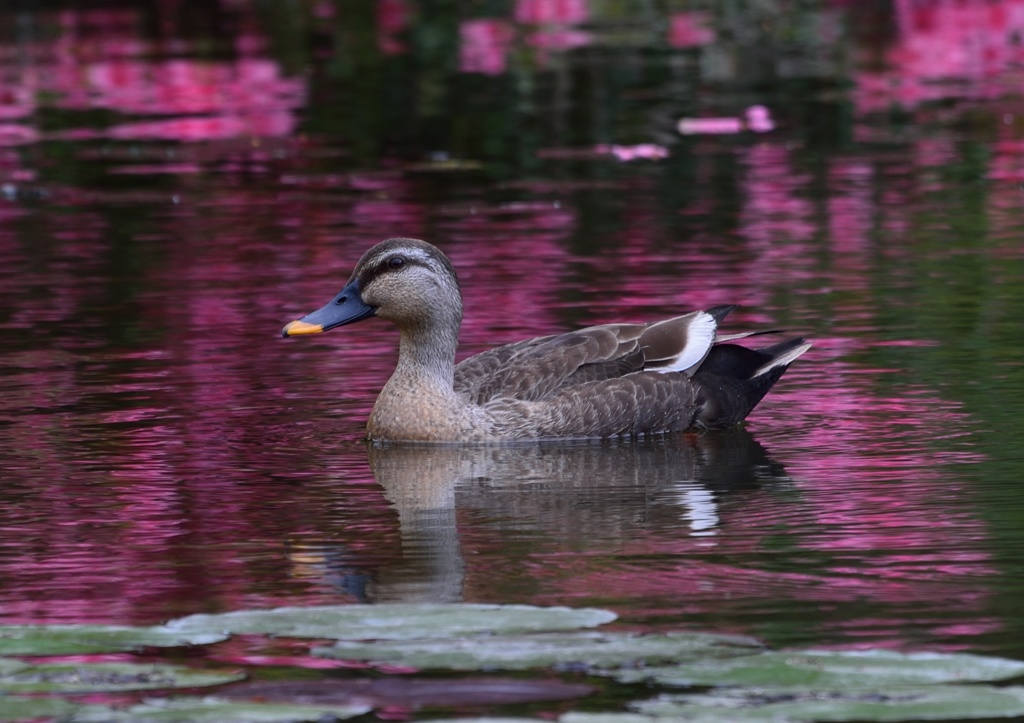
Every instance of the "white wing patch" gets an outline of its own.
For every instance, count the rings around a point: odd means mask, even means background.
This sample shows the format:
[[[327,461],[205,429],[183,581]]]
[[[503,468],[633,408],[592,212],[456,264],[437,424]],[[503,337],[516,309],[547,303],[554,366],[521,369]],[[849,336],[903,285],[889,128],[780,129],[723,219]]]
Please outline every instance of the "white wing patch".
[[[682,341],[682,348],[673,358],[659,361],[658,366],[650,370],[662,373],[675,372],[691,372],[695,370],[707,355],[715,341],[717,324],[713,316],[702,311],[693,314],[686,328],[685,337]],[[669,323],[675,320],[668,320],[652,325],[653,328],[662,323]]]
[[[785,329],[769,329],[767,330],[760,330],[727,334],[725,335],[718,335],[716,339],[716,343],[722,343],[757,336],[783,333]]]
[[[807,342],[794,348],[757,369],[750,377],[752,379],[767,372],[776,367],[790,364],[813,346],[811,342]]]

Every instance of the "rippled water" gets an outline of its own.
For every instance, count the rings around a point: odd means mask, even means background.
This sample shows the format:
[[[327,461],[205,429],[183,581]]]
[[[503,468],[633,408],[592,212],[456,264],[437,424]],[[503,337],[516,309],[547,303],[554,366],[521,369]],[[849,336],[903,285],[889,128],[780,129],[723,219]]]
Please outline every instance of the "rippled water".
[[[914,100],[896,120],[861,100],[867,81],[839,100],[786,86],[760,100],[782,111],[778,131],[761,135],[679,137],[640,91],[677,92],[671,84],[642,77],[603,130],[557,134],[557,112],[534,119],[543,129],[496,161],[485,144],[425,134],[415,147],[367,151],[348,118],[333,132],[327,123],[359,96],[348,81],[324,80],[327,59],[304,73],[285,70],[262,31],[239,35],[237,59],[213,61],[148,45],[126,29],[116,43],[69,51],[64,44],[94,16],[70,13],[52,39],[10,41],[37,73],[7,81],[12,110],[3,137],[0,213],[0,616],[5,622],[108,621],[147,623],[186,613],[273,605],[396,600],[452,600],[605,606],[628,624],[752,633],[772,643],[970,650],[1023,657],[1020,402],[1024,389],[1019,321],[1024,294],[1019,98],[1003,93]],[[398,336],[375,319],[315,338],[279,339],[282,323],[321,305],[338,290],[365,247],[392,234],[425,238],[443,246],[459,272],[466,300],[462,355],[515,339],[614,320],[644,320],[720,303],[739,303],[726,328],[788,327],[816,341],[740,430],[635,443],[554,444],[506,449],[369,449],[360,441],[367,413],[393,366]],[[624,162],[593,145],[636,140],[655,128],[668,157]],[[853,114],[822,139],[806,109],[851,110]],[[522,98],[489,99],[489,109],[529,120]],[[480,77],[466,71],[460,91],[480,100]],[[558,68],[541,68],[536,82],[556,85]],[[573,84],[564,100],[579,105],[586,95]],[[668,57],[645,59],[647,70],[667,67]],[[730,104],[724,91],[702,115]],[[41,27],[58,20],[29,13]]]

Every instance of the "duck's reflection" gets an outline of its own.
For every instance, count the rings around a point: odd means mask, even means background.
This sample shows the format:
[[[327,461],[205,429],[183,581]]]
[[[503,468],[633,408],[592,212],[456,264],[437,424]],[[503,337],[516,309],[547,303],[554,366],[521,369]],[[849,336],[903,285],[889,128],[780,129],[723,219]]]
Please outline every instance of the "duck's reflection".
[[[725,495],[783,479],[783,471],[745,429],[736,429],[702,435],[680,435],[636,443],[594,442],[495,447],[382,446],[369,449],[369,462],[374,475],[398,513],[402,543],[402,558],[379,568],[365,586],[364,600],[376,602],[437,602],[462,600],[466,566],[456,513],[460,511],[464,527],[515,530],[526,540],[532,531],[554,541],[561,550],[577,551],[618,544],[647,532],[652,524],[674,529],[676,535],[714,536],[720,523],[718,505]]]

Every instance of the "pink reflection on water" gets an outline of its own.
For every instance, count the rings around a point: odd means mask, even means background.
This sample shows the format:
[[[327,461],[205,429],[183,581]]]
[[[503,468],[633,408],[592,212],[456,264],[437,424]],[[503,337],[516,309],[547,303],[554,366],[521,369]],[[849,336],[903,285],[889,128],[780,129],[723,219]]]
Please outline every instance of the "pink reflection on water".
[[[515,34],[511,26],[507,21],[496,19],[475,19],[463,21],[460,25],[460,54],[459,69],[463,72],[496,75],[506,72],[507,67],[507,57]]]
[[[622,223],[606,247],[584,259],[569,250],[583,220],[576,205],[559,201],[482,202],[471,193],[443,204],[427,204],[410,175],[382,172],[332,178],[327,195],[294,192],[324,189],[298,172],[282,189],[226,186],[196,206],[177,207],[146,230],[165,232],[159,264],[146,265],[134,311],[142,329],[163,330],[145,346],[89,364],[30,356],[18,388],[4,387],[4,409],[38,406],[38,388],[50,390],[54,412],[32,414],[13,436],[17,464],[33,468],[33,476],[62,481],[51,496],[26,502],[0,567],[7,582],[5,617],[26,620],[131,620],[144,622],[203,607],[220,609],[359,600],[357,593],[328,581],[386,568],[403,555],[393,512],[366,467],[365,450],[356,443],[373,399],[391,371],[397,336],[384,322],[372,320],[299,345],[275,338],[282,320],[320,305],[339,287],[366,246],[396,230],[441,241],[458,269],[467,302],[462,354],[503,342],[598,321],[638,320],[735,299],[754,305],[736,312],[735,329],[773,315],[772,290],[787,287],[802,259],[776,263],[767,246],[780,240],[754,232],[730,238],[673,238],[649,202],[653,187],[639,177],[622,186]],[[973,514],[969,494],[945,483],[952,463],[973,461],[969,449],[941,436],[966,424],[962,415],[921,388],[877,391],[879,373],[841,362],[857,339],[825,337],[767,398],[750,423],[787,466],[793,488],[721,500],[715,536],[695,537],[681,519],[653,519],[635,535],[606,530],[572,550],[549,542],[533,520],[519,518],[520,538],[491,518],[463,513],[458,534],[469,567],[466,599],[491,600],[515,589],[506,576],[527,575],[531,602],[612,600],[635,614],[772,617],[772,610],[797,605],[838,607],[863,598],[893,607],[889,619],[875,607],[848,635],[900,643],[910,616],[901,606],[957,606],[965,617],[935,619],[951,637],[997,624],[983,615],[993,568],[985,552],[986,529]],[[43,222],[68,258],[45,282],[62,293],[60,313],[76,319],[93,301],[88,281],[103,269],[77,264],[102,256],[95,244],[106,232],[101,219],[79,213]],[[864,274],[864,191],[871,176],[855,161],[840,161],[831,170],[837,220],[837,285]],[[790,157],[771,148],[745,156],[772,198],[799,220],[808,209],[793,200],[802,176]],[[26,330],[55,305],[19,273],[12,286]],[[781,535],[787,539],[785,565],[769,554]],[[771,209],[753,204],[752,225]],[[46,539],[40,550],[24,543]]]
[[[234,322],[250,314],[264,317],[255,326],[278,327],[281,298],[302,299],[295,287],[268,294],[224,294],[227,288],[246,289],[251,278],[290,286],[274,262],[297,272],[304,247],[284,245],[266,224],[293,217],[319,223],[319,212],[293,200],[226,188],[203,209],[205,231],[198,231],[196,207],[175,209],[149,229],[219,237],[221,242],[200,244],[153,239],[139,243],[161,245],[168,256],[144,272],[130,312],[152,344],[119,352],[14,357],[4,354],[2,418],[5,449],[5,471],[47,481],[46,491],[6,515],[28,547],[0,534],[0,571],[5,581],[4,616],[6,620],[151,622],[188,610],[188,600],[204,600],[227,608],[355,599],[317,581],[298,580],[291,593],[265,581],[292,577],[291,543],[333,537],[339,518],[322,505],[325,490],[343,491],[344,499],[364,499],[351,549],[356,561],[387,558],[399,547],[392,537],[390,512],[365,465],[365,451],[355,446],[362,468],[302,472],[281,461],[303,446],[320,447],[305,419],[292,418],[267,437],[258,455],[251,455],[252,442],[266,434],[265,422],[288,406],[279,390],[268,390],[266,357],[259,351],[278,339]],[[104,218],[79,209],[42,220],[58,251],[39,273],[29,273],[30,262],[0,244],[7,264],[17,263],[22,273],[4,275],[3,294],[22,297],[13,321],[31,335],[77,317],[76,334],[85,334],[96,318],[110,311],[98,307],[97,282],[106,259]],[[281,507],[309,494],[321,511],[285,523]],[[312,300],[339,281],[353,260],[331,249],[338,276],[310,285]],[[297,364],[292,389],[308,395],[307,372]],[[375,390],[346,385],[362,399],[372,400]],[[353,357],[330,355],[345,372]],[[361,360],[371,366],[379,364],[380,348]],[[334,474],[334,481],[314,492],[324,474]],[[239,330],[224,337],[225,323]],[[45,295],[33,291],[40,284],[50,288]]]
[[[38,141],[41,136],[37,129],[25,125],[14,123],[0,123],[0,147],[5,146],[14,146],[28,144]]]
[[[747,149],[743,154],[747,169],[745,176],[745,206],[741,219],[744,235],[767,256],[806,257],[802,254],[795,254],[786,245],[809,240],[816,231],[811,200],[801,192],[809,185],[810,176],[792,167],[791,155],[786,147],[780,144],[761,143]]]
[[[911,388],[885,397],[872,390],[872,381],[840,360],[813,359],[814,349],[807,360],[816,363],[791,369],[754,416],[751,425],[786,464],[793,488],[741,499],[724,495],[718,502],[719,523],[716,536],[676,535],[651,520],[649,533],[608,542],[615,547],[616,565],[589,565],[587,560],[566,560],[563,567],[538,573],[555,577],[558,589],[547,600],[585,599],[597,589],[612,597],[648,601],[634,615],[678,615],[717,619],[724,614],[742,619],[744,610],[809,605],[823,631],[842,637],[860,636],[871,642],[897,648],[915,644],[898,612],[890,618],[877,617],[877,605],[890,605],[913,616],[915,624],[954,641],[1000,629],[1000,621],[986,612],[993,596],[986,582],[1000,572],[990,555],[990,532],[974,506],[970,485],[956,476],[960,465],[982,461],[965,436],[971,420],[953,404],[937,401],[928,390]],[[773,419],[792,419],[799,409],[815,411],[806,426],[772,436]],[[764,634],[754,613],[748,626],[736,630]],[[779,534],[785,537],[784,550],[775,551]],[[823,391],[823,376],[828,375],[828,391]]]
[[[135,114],[192,114],[218,112],[230,109],[277,105],[280,97],[301,100],[301,84],[280,78],[277,64],[269,60],[241,59],[233,64],[209,63],[181,59],[158,62],[146,62],[127,58],[122,60],[97,61],[84,68],[83,78],[89,89],[93,106],[114,108],[123,112]]]
[[[530,45],[543,51],[555,50],[562,51],[589,45],[593,42],[592,33],[572,28],[554,28],[539,30],[529,35],[527,41]],[[547,56],[543,54],[539,57],[542,62],[546,61]]]
[[[669,21],[668,43],[673,47],[680,48],[698,47],[712,43],[716,38],[716,34],[712,26],[711,20],[705,12],[679,12],[671,15]]]
[[[37,81],[31,74],[18,79],[18,84],[0,84],[0,120],[10,120],[23,118],[32,114],[36,106],[33,89],[37,87]]]
[[[649,143],[630,146],[599,144],[593,149],[599,154],[608,154],[623,162],[638,160],[660,160],[669,157],[669,150],[663,146]]]
[[[529,24],[560,24],[569,25],[578,24],[587,20],[589,16],[589,0],[516,0],[515,4],[514,15],[516,21]]]
[[[52,16],[59,30],[58,38],[18,50],[27,60],[27,67],[14,78],[0,81],[0,120],[31,117],[39,94],[53,94],[55,107],[78,110],[102,108],[133,115],[192,116],[181,120],[161,122],[138,122],[113,129],[113,137],[199,140],[244,135],[278,136],[290,134],[295,128],[294,112],[305,103],[305,80],[285,77],[275,59],[255,56],[244,48],[264,53],[262,41],[246,42],[246,31],[240,31],[236,44],[242,56],[230,62],[166,56],[196,52],[190,43],[168,38],[159,43],[139,38],[137,29],[144,25],[137,9],[68,11]],[[0,132],[0,144],[32,142],[40,137],[35,127],[6,124]]]
[[[775,126],[769,111],[765,106],[757,105],[748,107],[742,117],[681,118],[677,124],[677,131],[683,135],[727,135],[750,131],[758,133],[764,133],[774,130]]]
[[[287,136],[294,130],[296,121],[293,115],[287,112],[275,113],[271,112],[264,114],[184,118],[128,123],[113,126],[107,133],[111,138],[140,140],[147,139],[195,141],[226,139],[242,136]]]
[[[1024,182],[1024,140],[1013,138],[999,141],[992,146],[994,155],[992,164],[988,172],[988,178],[998,181]]]
[[[0,149],[0,183],[30,181],[36,179],[37,173],[35,169],[23,167],[21,155],[16,150],[6,149]],[[0,192],[6,191],[5,187],[0,187]],[[18,209],[10,209],[16,212]]]
[[[1015,137],[1016,133],[1004,125],[1000,132],[1000,140],[994,144],[992,165],[989,170],[989,178],[994,181],[987,199],[987,212],[988,236],[993,249],[993,256],[1000,259],[1024,259],[1024,246],[1020,242],[1020,228],[1021,184],[1024,180],[1024,143]],[[1012,276],[1012,264],[993,264],[994,283],[998,284]]]
[[[157,175],[161,174],[178,175],[201,173],[203,169],[200,165],[192,163],[174,163],[170,164],[141,164],[129,166],[114,166],[107,171],[112,174],[145,175]]]
[[[462,342],[467,354],[498,344],[529,336],[546,334],[558,330],[559,323],[552,313],[553,299],[561,287],[568,257],[564,244],[578,222],[575,211],[546,202],[489,207],[455,208],[439,223],[439,230],[451,244],[448,249],[454,265],[458,270],[467,312],[463,323]],[[527,266],[521,262],[525,255],[534,262]],[[511,314],[493,314],[499,310],[512,310]]]
[[[132,309],[116,309],[136,322],[142,350],[30,354],[14,382],[4,376],[3,410],[17,420],[6,462],[54,484],[8,511],[12,531],[0,564],[6,584],[4,615],[17,620],[152,620],[198,604],[221,608],[358,599],[320,582],[332,566],[310,551],[343,548],[366,569],[400,554],[393,515],[365,467],[365,453],[356,443],[371,402],[390,371],[397,337],[380,320],[299,346],[274,338],[286,313],[307,311],[335,292],[366,245],[397,232],[442,242],[459,269],[468,302],[462,354],[510,340],[598,321],[639,320],[734,300],[746,304],[729,323],[776,322],[783,296],[811,281],[856,294],[856,302],[833,309],[846,326],[824,339],[766,400],[750,423],[791,471],[794,492],[723,502],[721,534],[698,539],[665,522],[632,539],[605,532],[582,550],[528,551],[522,560],[549,601],[616,599],[642,613],[673,598],[685,612],[757,611],[798,600],[825,606],[863,598],[922,607],[930,602],[962,610],[965,621],[942,620],[942,629],[958,636],[998,625],[983,615],[992,564],[984,552],[987,532],[951,466],[977,459],[953,433],[969,420],[928,391],[883,378],[889,367],[841,364],[877,325],[865,284],[879,257],[899,250],[873,247],[870,232],[875,212],[887,230],[911,225],[908,199],[890,184],[876,203],[874,170],[863,159],[828,160],[826,201],[805,195],[812,180],[785,145],[763,144],[741,150],[742,217],[734,234],[701,229],[680,235],[651,202],[659,187],[639,174],[601,189],[622,206],[613,232],[588,237],[586,258],[573,251],[586,219],[566,187],[545,178],[524,201],[496,205],[461,196],[458,202],[428,203],[407,174],[385,171],[319,176],[300,165],[279,188],[239,184],[240,170],[265,160],[244,140],[216,192],[182,177],[194,198],[184,205],[145,205],[148,225],[131,242],[158,248],[160,262],[141,264]],[[111,229],[103,216],[74,208],[34,222],[58,250],[43,263],[25,257],[30,244],[3,241],[3,260],[25,272],[4,277],[8,327],[28,335],[75,326],[68,348],[98,342],[89,329],[110,313],[103,282]],[[260,133],[246,116],[232,116],[206,88],[202,97],[213,115],[119,125],[120,137],[198,139]],[[501,589],[490,548],[503,549],[494,521],[466,518],[467,558],[478,561],[467,594],[491,600]],[[937,167],[951,158],[948,140],[919,146],[908,167]],[[794,543],[784,570],[761,563],[782,534]],[[913,617],[885,619],[876,612],[855,622],[866,632],[891,629]],[[1012,230],[1014,195],[992,198],[1006,234]],[[144,108],[149,86],[102,96]],[[679,214],[706,214],[712,200],[704,193]],[[168,89],[166,109],[178,108],[180,87]],[[140,196],[106,196],[118,204],[138,204]],[[133,58],[143,46],[124,42],[119,51]],[[135,67],[129,84],[145,83],[146,71]],[[77,201],[87,207],[99,197],[82,192]]]
[[[411,25],[413,10],[408,0],[378,0],[375,5],[378,34],[378,48],[382,53],[390,55],[403,53],[408,50],[407,43],[400,39],[401,34],[407,31]]]
[[[981,3],[957,2],[921,2],[917,0],[897,0],[894,4],[896,20],[897,40],[886,52],[887,71],[863,71],[857,75],[856,104],[861,112],[883,111],[892,104],[913,108],[924,102],[951,97],[991,98],[1003,95],[1014,87],[1011,79],[1005,75],[1024,60],[1020,38],[1024,30],[1024,2],[1020,0],[1003,0]],[[951,80],[968,82],[953,85]]]
[[[521,24],[524,43],[540,51],[538,61],[542,64],[546,62],[548,51],[562,51],[587,45],[592,42],[591,34],[576,27],[588,19],[589,9],[587,0],[517,0],[512,18],[479,18],[462,20],[459,27],[459,68],[462,72],[495,75],[508,71],[508,58],[518,37],[516,23]]]

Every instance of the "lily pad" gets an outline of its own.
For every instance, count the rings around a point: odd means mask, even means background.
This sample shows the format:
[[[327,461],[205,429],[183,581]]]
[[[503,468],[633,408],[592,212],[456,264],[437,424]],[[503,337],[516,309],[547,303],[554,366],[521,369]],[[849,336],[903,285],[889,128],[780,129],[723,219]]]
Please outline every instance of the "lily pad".
[[[431,719],[429,723],[551,723],[543,719],[529,718],[490,717],[483,717],[471,718],[462,717],[453,719]],[[649,723],[650,719],[645,717],[644,722]]]
[[[0,677],[19,672],[28,668],[31,667],[31,664],[23,661],[4,658],[0,658]]]
[[[935,685],[926,687],[861,690],[838,690],[798,688],[779,688],[719,690],[710,694],[668,695],[633,705],[637,710],[657,720],[688,721],[704,723],[774,723],[783,719],[786,723],[851,721],[874,722],[982,719],[1024,715],[1024,687],[998,687],[979,685]],[[598,723],[568,718],[564,723]]]
[[[0,655],[21,655],[38,656],[84,654],[133,650],[146,647],[170,647],[211,644],[226,639],[227,635],[221,632],[208,632],[192,633],[169,630],[162,626],[144,627],[92,625],[16,625],[12,626],[0,626]]]
[[[0,676],[0,693],[20,693],[31,692],[56,693],[144,690],[151,689],[204,687],[234,682],[245,678],[245,673],[197,670],[181,666],[149,664],[145,665],[126,663],[85,663],[81,664],[49,664],[32,666],[20,671]]]
[[[597,713],[587,712],[570,712],[559,717],[558,723],[656,723],[656,718],[638,713],[618,712]],[[704,719],[693,718],[688,716],[679,720],[689,723]],[[771,723],[779,723],[777,720]]]
[[[540,680],[473,676],[469,678],[387,676],[379,678],[325,679],[271,681],[261,680],[235,686],[218,694],[222,698],[301,704],[343,704],[358,702],[378,707],[398,707],[412,709],[427,707],[444,708],[518,704],[579,698],[591,694],[595,689],[588,685],[557,680]]]
[[[325,719],[345,719],[365,714],[371,710],[370,705],[298,705],[275,703],[245,702],[227,700],[214,697],[184,697],[173,699],[155,699],[124,709],[112,709],[100,706],[85,706],[71,718],[72,723],[117,723],[123,721],[135,723],[298,723],[321,721]]]
[[[376,640],[468,635],[482,633],[518,633],[594,627],[614,620],[617,616],[610,611],[590,608],[538,607],[522,605],[450,604],[386,604],[308,607],[286,607],[271,609],[195,615],[171,621],[164,627],[181,632],[224,632],[246,634],[263,634],[281,637]]]
[[[0,705],[0,721],[20,721],[69,715],[77,706],[67,701],[57,698],[23,698],[11,696],[4,696]]]
[[[905,654],[883,650],[861,651],[838,651],[809,650],[805,651],[777,651],[748,656],[725,659],[707,659],[666,667],[619,671],[613,674],[619,681],[627,683],[646,681],[673,686],[811,686],[843,690],[855,688],[883,688],[957,682],[995,681],[1024,675],[1024,663],[1014,660],[965,654],[947,654],[926,652]]]
[[[552,722],[539,718],[496,718],[484,716],[483,718],[431,718],[429,723],[550,723]],[[644,718],[644,723],[650,723],[650,718]]]
[[[386,661],[419,668],[465,670],[498,669],[516,670],[556,666],[581,670],[673,661],[692,661],[741,655],[748,656],[760,650],[760,642],[740,636],[695,633],[641,634],[589,632],[547,633],[524,636],[482,636],[441,639],[425,639],[363,643],[342,640],[332,647],[313,648],[312,654],[343,659]]]

